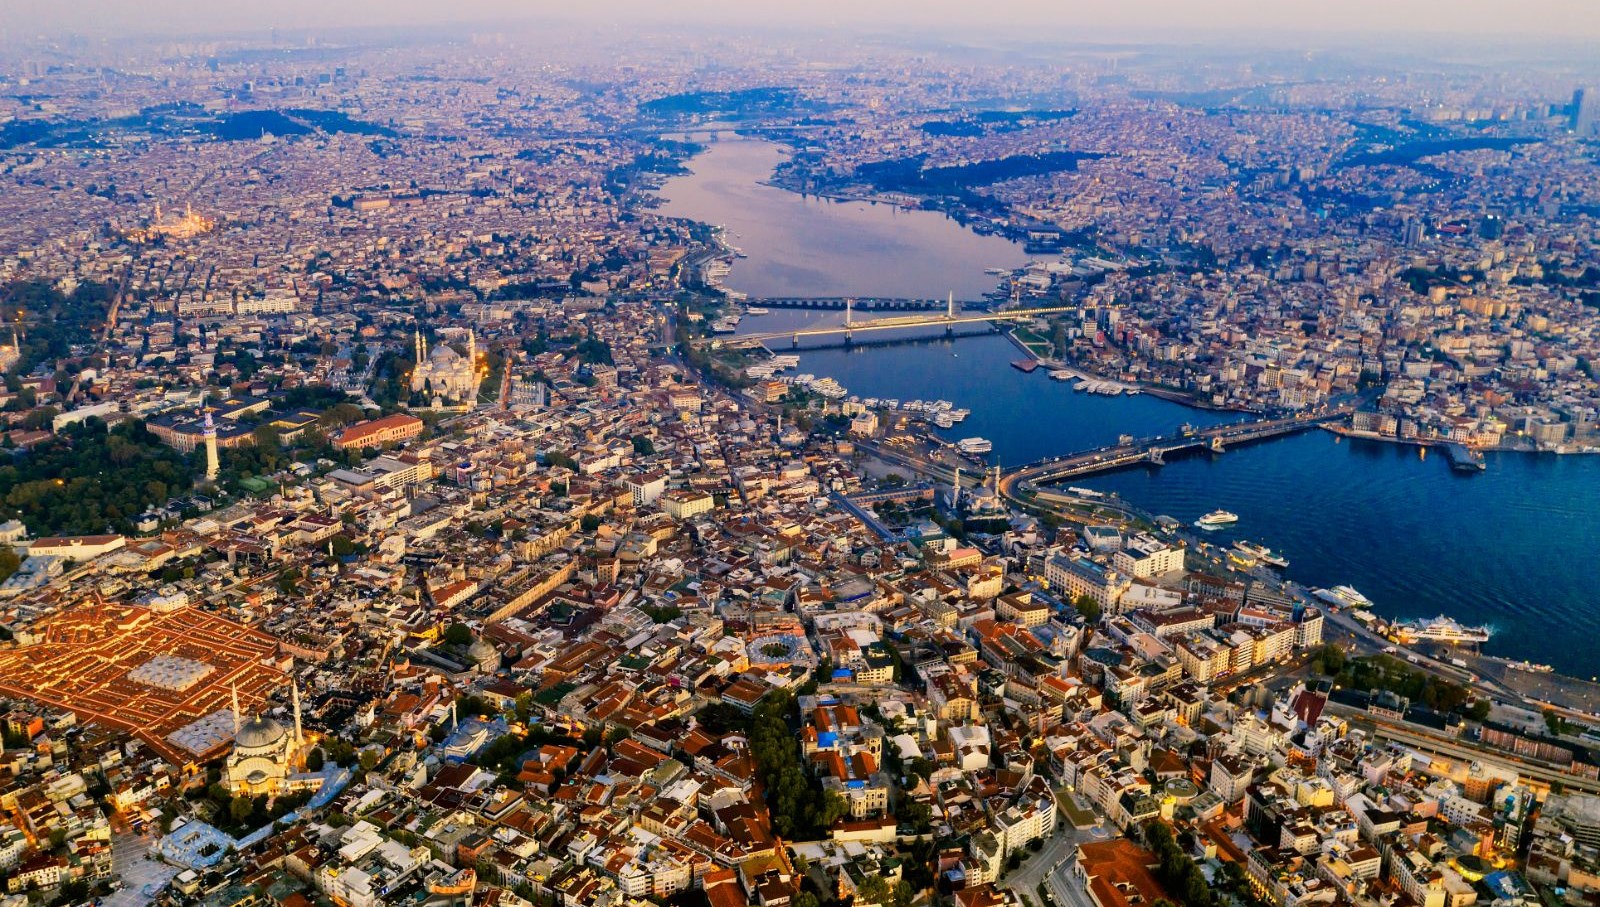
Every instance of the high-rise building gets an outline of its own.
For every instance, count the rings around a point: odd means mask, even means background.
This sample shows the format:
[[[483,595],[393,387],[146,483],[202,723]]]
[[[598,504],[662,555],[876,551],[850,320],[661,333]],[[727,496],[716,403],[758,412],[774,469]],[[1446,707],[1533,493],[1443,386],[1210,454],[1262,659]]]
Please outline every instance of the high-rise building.
[[[1588,88],[1579,88],[1574,91],[1570,115],[1570,124],[1574,133],[1580,137],[1594,136],[1600,123],[1600,95]]]

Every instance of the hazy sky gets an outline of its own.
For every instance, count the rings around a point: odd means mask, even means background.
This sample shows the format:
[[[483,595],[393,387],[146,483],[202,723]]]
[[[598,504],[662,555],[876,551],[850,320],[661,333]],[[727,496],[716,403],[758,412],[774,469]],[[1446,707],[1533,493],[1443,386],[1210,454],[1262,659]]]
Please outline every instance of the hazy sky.
[[[1044,28],[1078,32],[1148,30],[1170,33],[1176,30],[1398,31],[1540,36],[1600,40],[1600,0],[977,0],[625,0],[0,0],[6,30],[32,34],[107,31],[189,33],[269,27],[313,28],[373,25],[419,25],[560,17],[621,24],[717,22],[736,25],[904,27],[908,29],[992,27],[1022,32]]]

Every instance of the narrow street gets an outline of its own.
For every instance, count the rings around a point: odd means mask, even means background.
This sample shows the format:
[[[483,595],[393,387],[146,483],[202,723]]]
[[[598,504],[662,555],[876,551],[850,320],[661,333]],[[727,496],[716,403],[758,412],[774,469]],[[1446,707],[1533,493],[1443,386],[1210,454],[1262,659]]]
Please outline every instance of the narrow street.
[[[1082,829],[1072,826],[1063,809],[1055,834],[1047,838],[1038,853],[1025,852],[1027,856],[1020,867],[1006,875],[998,884],[1026,897],[1037,907],[1050,907],[1039,902],[1038,885],[1043,881],[1055,901],[1056,907],[1094,907],[1077,881],[1069,875],[1079,843],[1108,840],[1116,836],[1117,832],[1098,817],[1095,825]]]

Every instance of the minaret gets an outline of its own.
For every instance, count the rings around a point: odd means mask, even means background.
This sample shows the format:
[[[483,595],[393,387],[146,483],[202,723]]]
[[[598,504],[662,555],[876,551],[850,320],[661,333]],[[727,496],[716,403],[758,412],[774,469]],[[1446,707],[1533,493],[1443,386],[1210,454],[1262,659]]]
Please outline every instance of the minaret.
[[[419,328],[414,330],[414,359],[416,364],[420,365],[422,361],[422,342]]]
[[[961,480],[962,474],[961,469],[958,465],[955,470],[951,496],[951,510],[956,509],[959,505],[961,493]]]
[[[220,470],[217,443],[217,432],[209,410],[206,410],[204,416],[204,436],[206,452],[206,472],[205,477],[208,482],[215,482],[219,476]]]
[[[301,706],[297,682],[291,680],[292,703],[294,727],[293,745],[296,753],[304,747],[301,716]]]
[[[476,355],[475,332],[469,328],[468,356],[469,364],[475,372],[476,367]]]
[[[233,727],[235,738],[240,730],[242,722],[238,698],[236,683],[231,683]]]

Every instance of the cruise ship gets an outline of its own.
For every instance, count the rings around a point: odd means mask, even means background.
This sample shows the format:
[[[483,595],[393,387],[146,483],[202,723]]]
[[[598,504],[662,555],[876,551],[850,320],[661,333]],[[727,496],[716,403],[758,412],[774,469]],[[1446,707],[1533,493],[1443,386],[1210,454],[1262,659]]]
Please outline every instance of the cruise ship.
[[[1280,568],[1287,568],[1289,561],[1266,546],[1241,540],[1236,542],[1234,546],[1237,550],[1253,558],[1261,563]]]
[[[1312,594],[1318,598],[1329,603],[1353,609],[1368,609],[1372,608],[1372,602],[1363,595],[1348,585],[1340,585],[1325,589],[1312,589]]]
[[[1202,529],[1215,529],[1234,524],[1238,522],[1239,518],[1236,514],[1225,510],[1215,510],[1203,516],[1195,522],[1195,526]]]
[[[1430,620],[1408,620],[1395,622],[1394,626],[1402,642],[1427,641],[1454,644],[1475,644],[1487,641],[1493,633],[1491,628],[1484,626],[1472,627],[1463,625],[1443,615]]]
[[[958,448],[964,453],[973,455],[989,453],[993,449],[990,441],[980,437],[973,437],[960,440],[957,444]]]

